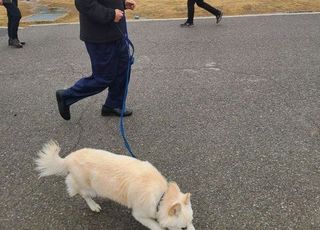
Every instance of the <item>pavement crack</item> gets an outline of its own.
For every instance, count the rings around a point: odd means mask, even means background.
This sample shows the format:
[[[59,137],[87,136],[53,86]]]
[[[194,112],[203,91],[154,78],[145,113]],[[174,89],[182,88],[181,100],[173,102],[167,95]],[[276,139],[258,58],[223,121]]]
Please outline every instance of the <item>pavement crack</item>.
[[[77,140],[73,147],[72,146],[72,151],[75,151],[78,147],[79,144],[82,137],[82,135],[84,131],[84,127],[82,125],[81,120],[82,120],[85,109],[82,110],[79,120],[76,122],[76,126],[77,124],[80,128],[80,129]]]
[[[77,140],[73,147],[72,146],[72,151],[75,151],[77,149],[80,142],[83,134],[85,130],[82,124],[82,121],[85,111],[87,111],[90,106],[89,102],[88,104],[87,102],[87,106],[81,111],[80,116],[77,122],[76,123],[80,128],[80,129]],[[94,103],[92,103],[93,105],[96,101],[95,99]]]

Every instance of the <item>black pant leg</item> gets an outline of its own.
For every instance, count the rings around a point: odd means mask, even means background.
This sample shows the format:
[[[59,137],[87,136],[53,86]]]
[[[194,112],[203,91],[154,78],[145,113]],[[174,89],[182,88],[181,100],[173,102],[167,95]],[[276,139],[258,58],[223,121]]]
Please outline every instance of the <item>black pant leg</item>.
[[[221,13],[221,11],[204,2],[203,0],[195,0],[196,4],[200,7],[206,10],[216,16],[220,15]]]
[[[118,58],[116,75],[114,79],[110,85],[108,89],[108,95],[104,105],[105,106],[113,108],[120,108],[122,107],[126,86],[127,74],[129,74],[128,79],[128,85],[130,81],[130,69],[129,56],[128,45],[124,39],[122,39],[117,42],[117,50],[118,48],[117,54]]]
[[[17,39],[18,37],[18,29],[21,17],[21,13],[18,7],[18,3],[17,0],[13,0],[12,3],[8,4],[4,4],[5,9],[6,7],[8,18],[8,34],[9,38],[13,39]]]
[[[12,38],[12,34],[11,27],[12,29],[11,22],[11,17],[9,13],[9,10],[7,9],[7,14],[8,21],[7,25],[8,37],[11,38]],[[3,5],[7,8],[6,6],[5,4]]]
[[[194,6],[196,2],[195,0],[189,0],[187,1],[188,13],[188,17],[187,22],[189,23],[193,23],[194,15]]]

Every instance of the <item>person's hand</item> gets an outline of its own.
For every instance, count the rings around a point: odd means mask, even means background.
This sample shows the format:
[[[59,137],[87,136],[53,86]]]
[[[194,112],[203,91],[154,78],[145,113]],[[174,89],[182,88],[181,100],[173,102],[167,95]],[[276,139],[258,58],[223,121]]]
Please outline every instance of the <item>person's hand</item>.
[[[122,13],[124,12],[118,9],[115,9],[115,15],[114,22],[119,22],[122,18],[124,13]]]
[[[136,5],[136,4],[135,0],[125,0],[125,5],[126,9],[134,10],[134,9]]]

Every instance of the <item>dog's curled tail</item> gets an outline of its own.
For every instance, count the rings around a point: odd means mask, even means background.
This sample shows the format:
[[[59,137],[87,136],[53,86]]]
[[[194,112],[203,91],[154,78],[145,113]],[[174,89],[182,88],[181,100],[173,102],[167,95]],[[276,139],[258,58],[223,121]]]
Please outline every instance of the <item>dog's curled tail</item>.
[[[59,156],[60,148],[57,142],[56,142],[52,140],[43,146],[43,147],[38,153],[38,157],[35,161],[36,165],[36,169],[39,173],[39,177],[41,177],[53,175],[66,175],[68,172],[68,170],[64,159]]]

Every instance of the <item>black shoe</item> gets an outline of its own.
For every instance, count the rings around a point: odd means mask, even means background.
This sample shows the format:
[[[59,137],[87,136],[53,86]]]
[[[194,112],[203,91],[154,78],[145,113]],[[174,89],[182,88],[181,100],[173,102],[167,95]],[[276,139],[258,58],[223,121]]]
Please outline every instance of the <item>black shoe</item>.
[[[185,22],[185,23],[179,25],[182,27],[189,27],[189,28],[194,26],[194,24],[189,22]]]
[[[70,120],[70,106],[68,106],[66,105],[63,97],[64,93],[64,90],[57,90],[56,93],[56,97],[58,105],[59,112],[62,118],[66,120]]]
[[[11,46],[12,46],[12,41],[14,40],[10,38],[8,41],[8,45]],[[18,39],[17,38],[18,41],[21,45],[25,45],[27,43],[22,41],[21,41]]]
[[[223,14],[222,10],[219,15],[216,16],[216,23],[219,24],[222,19]]]
[[[101,115],[104,116],[119,116],[120,118],[121,114],[121,109],[119,108],[113,108],[105,106],[102,106]],[[132,110],[126,109],[126,110],[123,115],[124,117],[129,116],[131,116],[133,112]]]
[[[8,45],[16,48],[23,48],[22,42],[21,44],[20,41],[17,39],[9,39]]]

